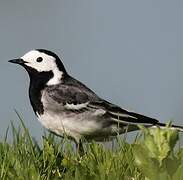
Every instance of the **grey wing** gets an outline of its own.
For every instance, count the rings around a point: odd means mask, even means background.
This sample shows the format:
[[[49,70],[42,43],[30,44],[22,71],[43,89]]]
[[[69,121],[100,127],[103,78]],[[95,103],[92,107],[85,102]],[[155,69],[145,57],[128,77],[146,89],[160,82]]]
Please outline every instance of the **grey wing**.
[[[110,118],[111,123],[133,124],[134,125],[140,124],[147,125],[155,125],[159,123],[159,121],[155,119],[146,116],[133,112],[128,111],[119,107],[100,98],[92,91],[86,87],[86,86],[74,79],[72,79],[69,83],[65,84],[58,85],[50,87],[47,88],[48,95],[56,102],[59,104],[62,104],[65,109],[73,111],[78,111],[78,110],[82,112],[85,111],[91,111],[100,110],[97,112],[101,112],[101,114],[97,114],[97,115],[102,116],[107,119],[109,120]]]
[[[98,101],[99,99],[99,97],[94,93],[90,90],[84,87],[70,84],[62,84],[60,85],[53,86],[51,87],[47,87],[46,92],[47,90],[47,95],[54,101],[59,104],[61,104],[67,108],[72,110],[72,108],[75,109],[81,109],[85,107],[84,105],[86,104],[86,106],[89,102]]]

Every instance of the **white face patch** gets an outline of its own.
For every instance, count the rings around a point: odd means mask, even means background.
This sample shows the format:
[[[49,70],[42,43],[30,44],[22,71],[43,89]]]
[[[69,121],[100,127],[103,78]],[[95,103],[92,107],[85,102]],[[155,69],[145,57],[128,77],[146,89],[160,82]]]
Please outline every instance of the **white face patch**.
[[[26,66],[32,67],[32,68],[37,70],[39,72],[47,71],[51,71],[55,69],[56,68],[57,68],[55,61],[55,58],[44,53],[38,52],[40,51],[33,50],[27,53],[23,56],[20,58],[23,59],[25,62],[26,60]],[[37,62],[37,58],[39,58],[40,56],[43,60],[41,62]]]
[[[60,82],[62,78],[63,72],[59,70],[56,63],[56,59],[52,56],[46,54],[42,52],[40,52],[36,50],[31,50],[33,51],[30,51],[20,58],[26,62],[26,64],[25,65],[34,69],[38,71],[39,72],[45,72],[52,71],[54,75],[52,79],[50,79],[47,83],[47,85],[54,85],[60,83]],[[42,60],[41,62],[37,62],[37,59],[40,58],[41,56]]]

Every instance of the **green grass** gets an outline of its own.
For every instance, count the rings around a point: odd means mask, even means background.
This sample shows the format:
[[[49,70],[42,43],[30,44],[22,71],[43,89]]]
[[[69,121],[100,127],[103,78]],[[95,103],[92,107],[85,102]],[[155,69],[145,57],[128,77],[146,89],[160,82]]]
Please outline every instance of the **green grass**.
[[[123,138],[119,137],[115,140],[117,141],[115,148],[107,148],[100,144],[94,142],[90,143],[84,143],[85,152],[84,156],[80,156],[67,138],[62,139],[58,138],[51,134],[48,134],[42,137],[42,141],[39,145],[34,141],[21,119],[21,127],[16,129],[12,123],[12,143],[7,143],[8,129],[5,135],[5,137],[0,144],[0,179],[7,179],[34,180],[45,179],[92,180],[104,180],[102,179],[111,180],[149,180],[183,180],[183,148],[175,148],[175,146],[179,141],[178,131],[174,131],[167,128],[163,130],[158,128],[149,130],[142,127],[141,136],[135,139],[132,144],[125,142]]]

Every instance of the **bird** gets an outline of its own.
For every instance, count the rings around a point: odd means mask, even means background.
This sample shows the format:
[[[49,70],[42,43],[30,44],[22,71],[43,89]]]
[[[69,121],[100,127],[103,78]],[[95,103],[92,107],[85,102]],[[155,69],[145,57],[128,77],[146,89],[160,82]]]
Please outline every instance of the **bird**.
[[[65,135],[72,139],[78,144],[82,138],[88,140],[103,141],[107,139],[112,139],[118,135],[121,134],[132,131],[139,130],[139,125],[149,128],[152,127],[158,127],[163,128],[167,125],[158,121],[159,120],[131,111],[122,108],[100,97],[93,91],[84,84],[73,77],[68,73],[62,61],[57,54],[49,50],[43,49],[35,49],[28,52],[20,58],[10,60],[9,62],[17,64],[23,67],[27,71],[30,78],[29,93],[29,98],[34,112],[41,124],[47,129],[57,135],[62,137]],[[180,131],[183,131],[183,126],[172,125],[171,127]]]

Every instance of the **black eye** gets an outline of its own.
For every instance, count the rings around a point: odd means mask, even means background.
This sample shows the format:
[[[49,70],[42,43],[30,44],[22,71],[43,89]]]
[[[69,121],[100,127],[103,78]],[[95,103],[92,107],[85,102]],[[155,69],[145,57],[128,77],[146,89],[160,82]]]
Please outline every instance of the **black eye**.
[[[38,62],[42,62],[43,60],[43,58],[42,57],[38,57],[36,61]]]

